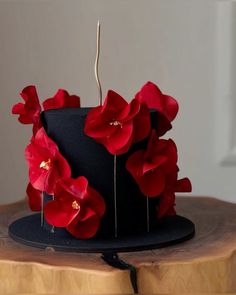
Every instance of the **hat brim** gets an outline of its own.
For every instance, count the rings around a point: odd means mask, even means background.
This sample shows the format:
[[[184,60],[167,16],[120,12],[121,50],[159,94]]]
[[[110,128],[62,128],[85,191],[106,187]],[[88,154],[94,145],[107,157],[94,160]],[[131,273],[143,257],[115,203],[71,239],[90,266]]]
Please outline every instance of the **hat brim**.
[[[178,215],[165,218],[161,222],[156,228],[156,229],[146,233],[131,235],[115,238],[94,238],[86,240],[79,240],[70,235],[66,230],[57,230],[53,233],[46,230],[40,225],[40,214],[34,214],[19,219],[13,222],[9,227],[9,236],[17,242],[30,246],[40,248],[52,248],[57,251],[62,251],[86,253],[98,253],[121,252],[139,251],[160,248],[176,244],[187,240],[193,237],[195,232],[194,224],[186,218]]]

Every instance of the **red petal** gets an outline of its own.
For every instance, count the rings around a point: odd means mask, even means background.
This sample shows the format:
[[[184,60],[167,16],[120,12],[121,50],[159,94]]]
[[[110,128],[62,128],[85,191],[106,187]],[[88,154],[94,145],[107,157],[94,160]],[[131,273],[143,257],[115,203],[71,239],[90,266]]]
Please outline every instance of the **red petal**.
[[[41,191],[44,191],[46,178],[47,178],[48,171],[40,168],[40,163],[43,161],[48,160],[48,153],[45,149],[37,147],[33,142],[26,147],[25,153],[25,157],[28,163],[29,169],[29,175],[30,181],[33,187]]]
[[[62,108],[67,108],[80,107],[80,97],[75,95],[69,95],[69,93],[65,90],[63,89],[59,89],[52,99],[50,98],[44,101],[43,104],[44,110]]]
[[[81,204],[82,207],[91,208],[93,212],[95,212],[98,216],[102,217],[104,213],[105,209],[105,204],[103,199],[101,195],[94,189],[88,186],[88,180],[84,177],[82,176],[75,179],[71,178],[62,178],[59,180],[57,182],[55,190],[55,196],[58,198],[69,198],[75,200],[77,200],[79,204]]]
[[[72,205],[73,199],[64,198],[63,201],[57,201],[57,199],[53,200],[55,201],[50,201],[45,205],[44,209],[44,213],[46,221],[50,224],[57,227],[65,227],[69,225],[75,217],[79,214],[79,210],[75,209],[73,209]]]
[[[157,134],[155,130],[153,129],[152,128],[151,133],[148,140],[147,148],[145,154],[145,158],[147,159],[151,159],[153,155],[155,155],[156,152],[157,154],[157,149],[159,149],[159,139]],[[159,154],[159,151],[158,152]]]
[[[85,122],[85,134],[93,138],[105,146],[110,153],[115,155],[119,155],[127,152],[134,141],[138,141],[144,139],[148,135],[150,128],[150,116],[147,107],[143,105],[142,110],[140,104],[137,100],[132,100],[130,104],[129,104],[118,94],[111,90],[109,90],[103,106],[96,107],[96,108],[89,112]],[[135,125],[136,131],[133,127],[133,120]],[[112,124],[116,122],[118,124]]]
[[[192,190],[192,186],[190,180],[188,178],[184,178],[179,180],[178,180],[175,188],[175,192],[191,192]]]
[[[12,114],[24,114],[25,112],[24,108],[24,104],[22,103],[19,103],[15,104],[12,108]]]
[[[173,163],[177,163],[178,159],[178,154],[177,147],[175,143],[172,139],[168,139],[167,141],[168,147],[168,151],[170,158]]]
[[[110,153],[113,155],[121,155],[127,152],[128,152],[133,141],[133,137],[130,137],[129,141],[122,147],[120,149],[116,149],[116,147],[111,145],[108,147],[107,148],[107,149],[109,152]],[[101,140],[101,144],[102,142],[105,147],[107,145],[105,144],[104,144]]]
[[[144,155],[144,151],[140,150],[133,153],[128,159],[126,163],[126,168],[134,178],[137,182],[137,179],[143,175],[143,169]]]
[[[32,124],[33,122],[31,118],[27,115],[21,115],[18,117],[18,121],[23,124]]]
[[[159,148],[160,146],[159,154],[165,155],[167,158],[167,160],[162,167],[163,172],[165,172],[165,174],[168,174],[176,171],[176,164],[178,159],[177,150],[176,146],[173,140],[169,139],[170,140],[165,140],[161,139],[160,141],[159,139]],[[158,155],[158,152],[157,153]]]
[[[171,140],[158,139],[157,134],[154,129],[151,133],[148,143],[146,151],[139,151],[130,156],[127,162],[126,167],[138,184],[140,189],[144,195],[152,197],[160,195],[163,192],[164,188],[170,190],[176,184],[177,174],[177,151],[175,143]],[[176,177],[173,179],[172,175]]]
[[[42,201],[42,192],[33,188],[33,187],[30,182],[27,187],[26,193],[27,193],[28,198],[28,202],[29,206],[32,211],[41,211]]]
[[[162,93],[159,88],[155,84],[151,82],[147,82],[136,95],[135,98],[142,102],[146,103],[149,108],[150,109],[154,109],[158,111],[157,125],[156,128],[159,135],[160,136],[164,135],[168,130],[172,128],[171,123],[169,122],[173,121],[177,114],[178,110],[178,104],[176,100],[172,97],[167,95],[162,94]]]
[[[35,122],[34,121],[33,128],[33,135],[37,135],[36,134],[41,127],[42,129],[42,125],[43,127],[41,120],[40,122],[40,118],[39,116],[39,120]]]
[[[143,174],[143,165],[144,151],[138,151],[129,157],[126,163],[126,167],[127,169],[134,178],[143,194],[150,197],[158,196],[163,190],[165,185],[165,178],[163,174],[159,169],[155,169],[152,171]]]
[[[139,113],[140,109],[140,104],[138,100],[133,99],[130,104],[127,104],[125,108],[120,112],[116,118],[118,121],[125,122],[130,120],[134,118],[133,117]]]
[[[58,153],[55,157],[52,164],[52,168],[49,169],[47,175],[45,175],[42,173],[44,180],[44,191],[48,193],[49,194],[54,194],[55,186],[56,182],[61,178],[66,177],[70,177],[71,173],[70,167],[69,165],[62,155]]]
[[[36,165],[31,164],[29,167],[29,178],[32,185],[35,189],[46,192],[51,195],[54,193],[54,188],[55,184],[51,182],[48,183],[48,179],[51,172],[44,169],[40,168],[40,164],[36,166]],[[50,185],[51,183],[51,187]]]
[[[39,120],[40,113],[41,111],[41,107],[39,101],[39,100],[35,86],[29,86],[24,89],[23,90],[21,94],[22,97],[25,101],[25,115],[32,119],[32,123],[33,123]]]
[[[165,112],[166,116],[169,121],[173,121],[175,118],[178,112],[179,108],[178,104],[175,98],[172,97],[167,95],[163,95],[163,100],[165,104]]]
[[[122,128],[118,126],[114,128],[117,130],[111,135],[111,136],[108,140],[107,146],[108,145],[114,145],[115,147],[115,149],[120,149],[124,146],[125,146],[131,137],[132,136],[133,128],[132,122],[128,122],[130,123],[125,123],[122,127]]]
[[[105,99],[104,104],[102,108],[102,113],[109,114],[115,113],[116,114],[122,111],[123,111],[123,109],[127,107],[128,104],[119,94],[112,90],[109,90]]]
[[[163,114],[159,113],[158,114],[157,120],[155,128],[157,132],[157,133],[160,137],[164,135],[165,133],[171,129],[172,129],[172,126],[170,122]]]
[[[137,180],[139,187],[143,194],[149,197],[155,197],[161,194],[164,189],[165,185],[165,177],[162,172],[158,169],[156,169],[152,171],[154,172],[148,172],[138,179]]]
[[[153,130],[149,139],[147,150],[145,154],[145,158],[147,162],[155,163],[159,165],[155,166],[157,167],[162,165],[162,169],[165,174],[169,173],[176,170],[177,156],[177,149],[175,144],[173,140],[158,139],[158,137],[155,131],[156,130]],[[159,157],[164,157],[163,160]]]
[[[94,189],[90,187],[88,187],[87,194],[86,206],[90,207],[100,218],[104,215],[105,211],[105,204],[104,200],[100,194]]]
[[[56,144],[53,140],[49,138],[45,131],[43,127],[39,129],[35,136],[34,141],[35,144],[43,148],[44,148],[49,151],[51,155],[56,155],[54,154],[58,153],[58,148]]]
[[[57,182],[55,190],[55,195],[59,197],[66,197],[67,194],[79,201],[79,203],[85,199],[87,194],[88,182],[88,180],[84,177],[82,176],[75,179],[71,178],[62,178],[59,180]]]
[[[142,140],[148,136],[150,132],[151,126],[150,113],[146,105],[145,104],[141,104],[140,112],[134,117],[133,122],[133,132],[134,142],[137,142]]]
[[[175,202],[175,197],[174,193],[170,194],[163,194],[160,199],[158,209],[158,218],[161,218],[168,215],[174,215],[175,213],[175,208],[174,210]]]
[[[103,118],[101,114],[102,107],[100,106],[91,110],[88,114],[85,121],[85,128],[84,130],[85,134],[91,137],[96,139],[99,138],[103,138],[111,135],[114,131],[114,126],[113,126],[109,124],[110,122],[106,120],[103,120]]]
[[[38,121],[40,116],[41,108],[36,90],[35,86],[29,86],[25,88],[24,88],[21,94],[22,98],[25,100],[25,104],[21,103],[19,103],[13,106],[12,111],[13,114],[18,114],[20,115],[18,119],[22,124],[30,124],[34,123]]]
[[[70,167],[64,157],[59,153],[57,145],[47,136],[43,128],[41,128],[36,134],[33,138],[31,142],[26,148],[25,153],[25,157],[28,163],[29,167],[29,173],[30,181],[34,188],[38,189],[38,190],[47,192],[49,194],[53,194],[55,186],[56,181],[62,177],[69,177],[71,173]],[[50,166],[48,170],[39,167],[43,161],[47,161],[50,160]]]
[[[71,169],[70,166],[64,157],[58,152],[57,152],[54,158],[53,163],[53,169],[55,169],[58,173],[58,178],[69,177],[70,177],[71,173]]]
[[[158,167],[159,166],[160,166],[168,160],[168,157],[164,156],[159,155],[161,156],[157,156],[152,159],[152,162],[149,162],[145,161],[143,165],[143,174]]]
[[[80,107],[80,97],[76,95],[70,95],[70,98],[69,99],[64,106],[65,107],[71,107],[69,108],[76,107]]]
[[[159,88],[153,83],[149,81],[150,82],[147,82],[135,96],[135,98],[142,102],[146,103],[149,109],[155,109],[159,111],[161,114],[164,111],[162,103],[162,97],[163,95]]]
[[[67,227],[67,230],[74,236],[77,238],[82,239],[88,239],[92,237],[96,234],[100,224],[100,220],[96,214],[92,214],[86,219],[82,221],[78,221],[76,217]]]
[[[109,152],[110,153],[114,155],[119,155],[127,152],[129,149],[132,143],[133,136],[132,135],[133,125],[132,127],[132,122],[128,122],[130,123],[125,123],[122,127],[118,126],[112,126],[113,132],[108,138],[108,136],[106,137],[97,139],[98,142],[104,145]]]
[[[177,166],[175,168],[175,172],[174,170],[170,173],[166,175],[166,183],[165,192],[173,192],[171,193],[175,192],[175,187],[177,183],[177,179],[178,175]]]
[[[68,231],[78,238],[88,238],[94,235],[98,229],[99,225],[99,219],[103,216],[105,209],[105,204],[103,199],[100,194],[93,189],[88,186],[88,180],[84,177],[78,177],[77,179],[67,178],[63,178],[59,180],[56,184],[55,193],[55,200],[47,203],[45,207],[45,217],[47,221],[51,224],[55,226],[63,227],[67,227]],[[76,200],[80,206],[78,210],[72,208],[72,203]]]
[[[23,99],[27,102],[29,99],[33,105],[40,106],[39,101],[38,95],[37,94],[36,87],[33,85],[31,85],[26,87],[22,90],[21,94],[20,94]]]
[[[25,152],[25,157],[27,161],[30,168],[39,167],[41,162],[50,158],[50,151],[45,148],[38,145],[33,142],[32,142],[26,147]]]
[[[34,183],[35,187],[37,184],[43,186],[43,189],[46,193],[50,195],[54,195],[55,189],[56,181],[60,179],[60,175],[59,175],[58,171],[55,170],[57,169],[49,169],[51,170],[47,172],[47,174],[42,173],[38,179],[38,181]]]

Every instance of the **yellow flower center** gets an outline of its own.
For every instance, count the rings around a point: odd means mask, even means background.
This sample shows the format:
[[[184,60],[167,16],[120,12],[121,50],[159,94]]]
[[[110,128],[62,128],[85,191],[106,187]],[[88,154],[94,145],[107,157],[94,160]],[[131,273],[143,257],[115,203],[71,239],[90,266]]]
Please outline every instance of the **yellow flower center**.
[[[40,165],[40,168],[47,170],[49,170],[51,166],[51,160],[49,159],[46,161],[42,161]]]
[[[72,208],[76,210],[79,210],[80,209],[80,205],[79,204],[75,199],[72,203]]]
[[[119,126],[121,129],[123,125],[122,124],[122,123],[116,120],[113,121],[109,123],[111,126]]]

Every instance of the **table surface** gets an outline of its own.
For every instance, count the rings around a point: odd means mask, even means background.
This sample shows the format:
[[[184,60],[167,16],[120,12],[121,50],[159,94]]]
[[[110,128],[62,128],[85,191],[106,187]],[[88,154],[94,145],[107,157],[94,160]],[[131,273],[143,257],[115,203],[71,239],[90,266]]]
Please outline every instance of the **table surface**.
[[[133,265],[137,268],[137,280],[139,293],[167,293],[236,292],[236,204],[227,203],[213,198],[201,197],[177,197],[177,210],[179,214],[189,218],[196,224],[196,236],[189,241],[162,249],[120,254],[120,258]],[[25,200],[13,204],[0,206],[0,293],[42,293],[46,294],[53,293],[59,294],[90,293],[121,293],[125,294],[133,292],[129,276],[129,272],[116,269],[109,266],[101,259],[99,254],[86,254],[58,252],[34,248],[18,244],[8,237],[8,224],[14,220],[30,213]]]

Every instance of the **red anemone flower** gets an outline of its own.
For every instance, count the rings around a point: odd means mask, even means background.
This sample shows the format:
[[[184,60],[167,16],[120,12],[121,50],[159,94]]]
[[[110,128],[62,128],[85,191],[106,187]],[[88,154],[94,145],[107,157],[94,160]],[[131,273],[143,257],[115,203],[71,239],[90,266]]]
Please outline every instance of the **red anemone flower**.
[[[29,166],[29,175],[30,181],[33,187],[38,190],[44,191],[50,195],[54,193],[55,184],[57,180],[63,177],[70,177],[71,173],[70,167],[65,158],[61,155],[57,146],[47,135],[44,128],[40,128],[36,134],[32,139],[30,144],[26,148],[25,152],[25,156]]]
[[[105,204],[101,195],[94,189],[89,186],[86,178],[82,176],[76,179],[68,178],[63,178],[58,181],[55,188],[54,200],[48,202],[45,206],[44,212],[47,222],[52,225],[58,227],[65,227],[74,237],[82,239],[87,239],[93,237],[96,233],[99,227],[101,219],[105,211]]]
[[[103,106],[99,106],[92,109],[88,114],[85,123],[85,134],[91,137],[100,143],[104,145],[109,152],[114,155],[119,155],[128,151],[132,143],[139,141],[147,137],[150,131],[150,115],[148,109],[145,105],[139,103],[139,101],[134,99],[128,104],[120,95],[113,91],[109,90]]]
[[[128,159],[126,163],[126,167],[137,183],[139,187],[143,194],[149,197],[155,197],[161,194],[165,187],[166,175],[170,173],[176,169],[177,157],[177,149],[175,143],[171,139],[167,140],[163,139],[159,139],[157,135],[155,130],[153,130],[150,136],[147,148],[147,150],[140,150],[133,153]]]
[[[70,95],[67,91],[63,89],[59,89],[55,95],[51,98],[49,98],[43,102],[43,104],[44,110],[62,108],[67,108],[80,107],[80,97],[75,95]]]
[[[171,122],[173,121],[176,116],[178,112],[178,104],[176,100],[172,97],[168,95],[162,93],[160,89],[155,84],[151,82],[147,82],[136,95],[135,98],[136,99],[141,102],[146,104],[147,105],[149,109],[154,109],[158,112],[158,116],[156,129],[159,136],[161,136],[165,134],[168,130],[172,128]]]
[[[33,127],[34,135],[41,126],[40,122],[40,118],[41,108],[39,101],[39,100],[35,86],[27,86],[27,87],[23,89],[20,95],[24,99],[25,103],[18,103],[13,106],[12,111],[13,114],[19,114],[18,120],[23,124],[33,124]]]
[[[27,187],[26,191],[28,198],[28,202],[29,206],[32,211],[41,211],[42,205],[42,192],[36,189],[29,183]]]
[[[159,204],[157,207],[157,218],[161,218],[165,216],[174,215],[176,214],[175,207],[175,193],[178,192],[191,192],[192,190],[191,182],[188,178],[184,178],[177,180],[177,178],[178,168],[176,167],[177,168],[175,173],[171,173],[171,174],[167,176],[166,182],[166,186],[163,192],[160,196],[160,199]]]

